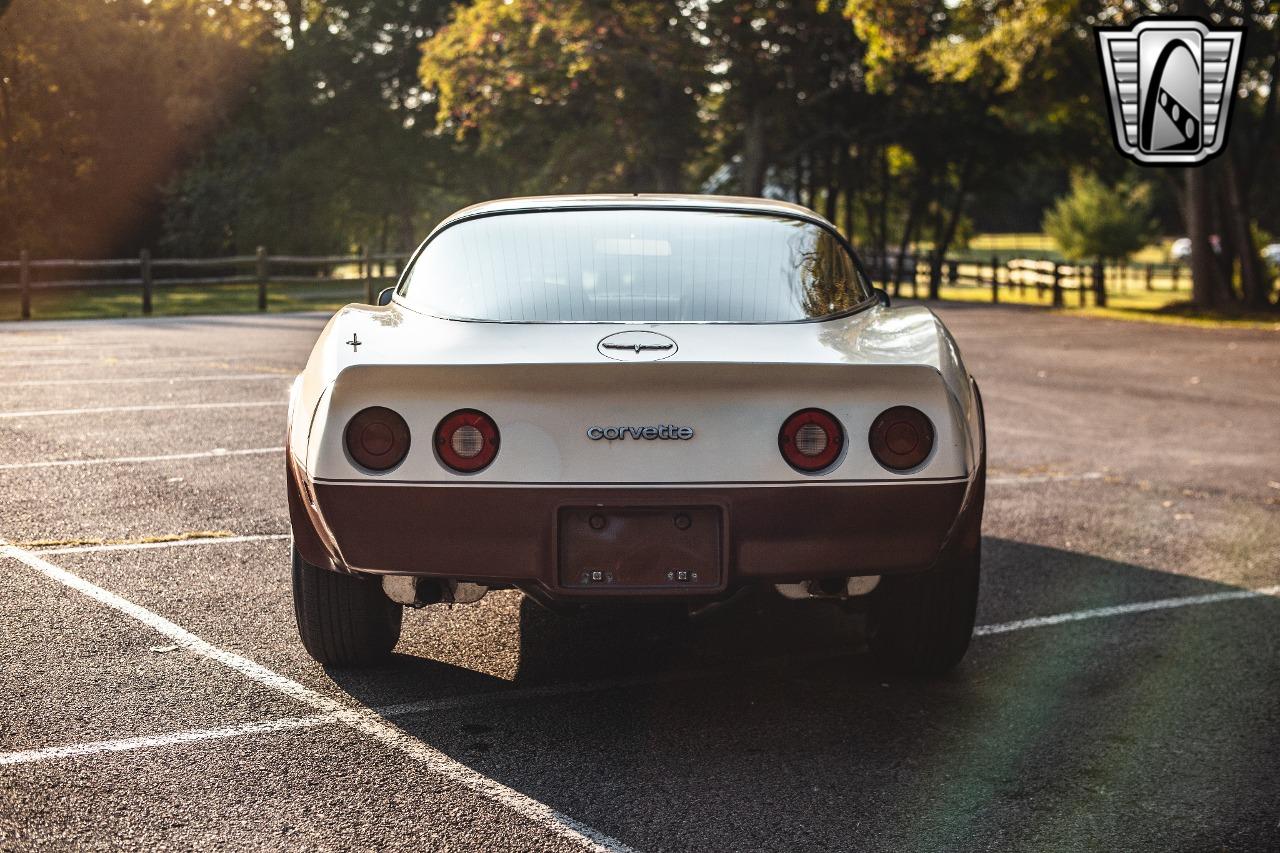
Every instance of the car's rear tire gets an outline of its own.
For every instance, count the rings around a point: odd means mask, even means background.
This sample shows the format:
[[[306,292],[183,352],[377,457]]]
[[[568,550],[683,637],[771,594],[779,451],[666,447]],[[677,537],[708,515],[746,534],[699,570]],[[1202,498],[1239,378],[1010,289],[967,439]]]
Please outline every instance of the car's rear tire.
[[[974,548],[925,572],[884,577],[869,597],[867,619],[867,637],[872,656],[878,668],[889,675],[915,677],[941,675],[954,667],[963,657],[969,645],[975,621],[980,571],[980,549]]]
[[[310,655],[321,664],[338,667],[360,667],[373,665],[383,661],[389,656],[400,636],[403,607],[387,598],[377,580],[327,570],[308,563],[294,547],[292,553],[292,582],[295,614],[302,643]]]

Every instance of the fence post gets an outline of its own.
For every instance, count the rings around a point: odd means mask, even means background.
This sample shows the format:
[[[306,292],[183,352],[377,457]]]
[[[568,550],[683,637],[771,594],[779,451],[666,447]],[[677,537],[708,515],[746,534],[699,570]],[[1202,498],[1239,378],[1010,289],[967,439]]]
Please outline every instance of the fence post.
[[[142,281],[142,315],[152,315],[152,290],[153,286],[151,254],[149,249],[143,248],[140,252],[140,274]]]
[[[947,280],[949,285],[954,285],[957,283],[958,275],[958,261],[948,261],[948,276]]]
[[[999,296],[998,287],[999,283],[998,276],[998,258],[994,255],[991,259],[991,282],[990,282],[993,305],[999,302]]]
[[[257,246],[256,253],[257,301],[257,307],[259,311],[266,311],[267,305],[268,260],[266,250],[263,246]]]
[[[364,279],[364,292],[366,304],[374,304],[374,296],[372,272],[372,266],[370,258],[370,252],[368,246],[365,246],[360,249],[362,274]]]
[[[1145,288],[1148,292],[1153,290],[1153,264],[1149,263],[1146,265],[1145,276]]]
[[[1064,296],[1061,284],[1061,274],[1059,265],[1055,262],[1053,267],[1052,282],[1052,307],[1057,308],[1064,308]]]
[[[1106,307],[1107,302],[1106,283],[1106,273],[1104,262],[1099,258],[1095,263],[1093,280],[1095,300],[1095,306],[1100,307]]]
[[[21,319],[31,319],[31,292],[30,269],[30,259],[28,250],[20,250],[19,258],[20,264],[19,276],[21,296]]]

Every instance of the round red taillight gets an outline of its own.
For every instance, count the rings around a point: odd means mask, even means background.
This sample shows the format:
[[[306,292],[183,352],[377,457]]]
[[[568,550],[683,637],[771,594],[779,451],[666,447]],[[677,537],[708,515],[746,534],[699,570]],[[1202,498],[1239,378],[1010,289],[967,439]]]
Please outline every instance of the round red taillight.
[[[500,436],[496,425],[490,417],[476,410],[462,409],[447,415],[436,428],[434,439],[435,450],[442,463],[453,470],[465,473],[474,473],[487,467],[495,458],[499,448]]]
[[[779,446],[784,459],[795,469],[808,473],[820,471],[831,466],[839,456],[844,446],[844,433],[840,423],[832,414],[819,409],[805,409],[792,414],[783,424],[779,434]]]
[[[406,456],[410,445],[410,433],[408,425],[400,415],[391,409],[376,406],[363,409],[349,421],[345,430],[345,444],[352,459],[364,468],[375,471],[389,470],[399,464]]]
[[[920,466],[929,456],[933,448],[935,432],[932,422],[923,412],[908,406],[895,406],[881,413],[874,421],[869,432],[869,443],[872,454],[882,466],[895,471],[906,471]]]

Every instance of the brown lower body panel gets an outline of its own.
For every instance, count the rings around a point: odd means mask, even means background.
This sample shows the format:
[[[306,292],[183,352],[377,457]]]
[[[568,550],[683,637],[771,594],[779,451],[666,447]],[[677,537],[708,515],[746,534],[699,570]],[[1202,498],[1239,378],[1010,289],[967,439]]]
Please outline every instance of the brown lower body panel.
[[[555,598],[613,595],[689,595],[718,593],[752,581],[783,582],[828,576],[885,574],[923,570],[936,562],[960,529],[981,523],[981,491],[975,513],[969,481],[891,484],[640,488],[459,486],[455,487],[304,483],[290,467],[290,497],[296,544],[307,561],[340,570],[432,576],[500,585],[536,586]],[[609,526],[644,508],[690,509],[701,528],[720,520],[714,546],[700,539],[691,552],[704,566],[709,558],[718,564],[712,583],[705,567],[696,585],[665,584],[658,553],[638,587],[589,585],[589,570],[608,557],[598,542],[587,541],[561,524],[577,523],[598,510]],[[695,558],[678,551],[671,564]]]

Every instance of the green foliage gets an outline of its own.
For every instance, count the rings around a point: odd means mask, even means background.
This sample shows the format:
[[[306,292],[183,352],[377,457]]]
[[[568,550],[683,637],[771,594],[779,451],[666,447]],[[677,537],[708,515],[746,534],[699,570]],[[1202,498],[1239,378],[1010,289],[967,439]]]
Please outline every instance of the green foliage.
[[[604,4],[594,0],[572,0],[550,4],[534,0],[478,0],[458,7],[448,25],[423,45],[421,79],[439,98],[441,128],[462,140],[475,140],[481,152],[506,161],[515,184],[536,192],[597,190],[674,191],[685,185],[684,170],[701,145],[696,99],[704,88],[704,73],[690,21],[679,2]]]
[[[130,239],[155,199],[148,189],[166,178],[212,124],[220,120],[240,85],[255,69],[262,41],[270,33],[260,10],[250,4],[226,4],[214,0],[117,0],[109,3],[80,0],[17,0],[0,16],[0,254],[10,256],[23,247],[39,254],[59,252],[93,255],[111,251]]]
[[[450,9],[445,0],[330,0],[306,6],[308,25],[291,34],[289,50],[278,42],[250,93],[227,124],[184,171],[166,186],[165,245],[174,254],[249,254],[259,244],[281,252],[346,252],[363,243],[378,251],[415,245],[430,222],[467,199],[455,188],[472,175],[459,147],[433,134],[435,108],[417,80],[418,45],[424,34],[433,32]]]
[[[176,254],[346,251],[361,243],[375,249],[411,247],[444,214],[471,201],[510,195],[581,191],[708,191],[784,197],[815,208],[841,226],[871,259],[925,247],[940,254],[963,244],[970,230],[1030,230],[1076,167],[1113,182],[1129,171],[1112,147],[1091,25],[1129,23],[1135,8],[1089,0],[1020,0],[1014,3],[957,3],[950,0],[562,0],[15,0],[0,4],[0,253],[103,255],[157,245]],[[1280,233],[1280,115],[1280,21],[1265,2],[1207,7],[1211,20],[1250,28],[1228,151],[1208,166],[1207,228],[1225,238],[1219,279],[1231,291],[1250,232]],[[1075,233],[1096,224],[1086,205],[1109,200],[1095,191],[1053,215]],[[1181,230],[1176,182],[1169,180],[1155,206],[1166,232]],[[1089,257],[1108,233],[1080,242]]]
[[[1055,239],[1065,257],[1077,260],[1122,260],[1142,248],[1154,237],[1157,231],[1152,212],[1150,188],[1144,184],[1123,184],[1109,186],[1092,173],[1078,172],[1072,176],[1070,193],[1060,198],[1046,215],[1043,230]]]

